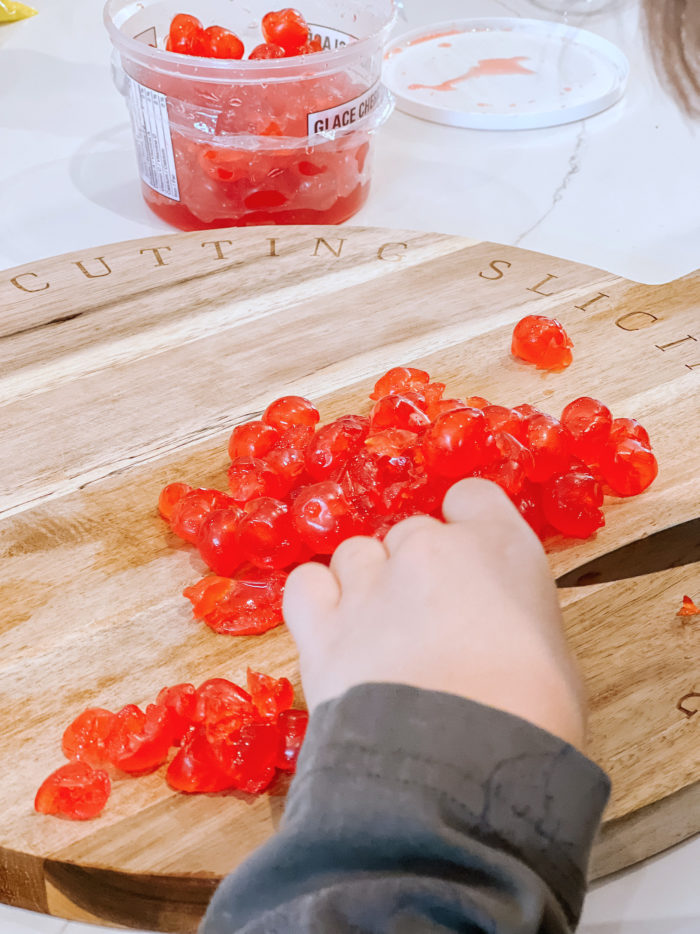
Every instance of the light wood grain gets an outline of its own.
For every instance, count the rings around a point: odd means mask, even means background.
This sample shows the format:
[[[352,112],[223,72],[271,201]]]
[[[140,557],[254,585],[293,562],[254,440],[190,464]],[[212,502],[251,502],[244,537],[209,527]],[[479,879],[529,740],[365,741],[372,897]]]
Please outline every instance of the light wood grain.
[[[606,504],[607,525],[591,542],[555,542],[550,558],[555,575],[570,574],[595,559],[608,563],[603,579],[561,591],[567,628],[586,675],[591,701],[591,752],[613,776],[614,792],[594,861],[595,874],[620,868],[700,829],[698,716],[688,716],[675,707],[681,695],[700,688],[697,625],[674,616],[683,594],[700,592],[697,525],[684,525],[673,548],[664,539],[642,577],[624,566],[625,546],[700,515],[700,274],[663,286],[641,286],[604,272],[521,250],[447,236],[355,228],[268,228],[160,236],[46,260],[0,274],[0,526],[2,619],[0,623],[0,779],[5,807],[0,844],[0,898],[60,915],[169,930],[193,930],[216,881],[272,832],[283,810],[285,781],[258,800],[236,794],[185,797],[169,791],[160,774],[118,782],[102,817],[88,823],[73,823],[37,816],[31,806],[40,779],[60,763],[59,740],[63,726],[85,706],[147,702],[161,684],[223,675],[241,680],[248,664],[299,681],[293,644],[283,628],[259,638],[223,638],[193,621],[180,591],[206,570],[196,554],[169,533],[153,508],[160,488],[173,478],[225,487],[226,441],[232,425],[257,414],[271,398],[290,391],[318,400],[324,418],[368,408],[367,395],[377,375],[398,362],[423,365],[457,394],[479,394],[506,405],[528,400],[555,414],[573,397],[588,393],[606,400],[616,415],[639,417],[649,430],[660,464],[660,477],[646,495]],[[556,315],[575,341],[573,365],[561,374],[541,373],[509,357],[512,324],[527,312]]]

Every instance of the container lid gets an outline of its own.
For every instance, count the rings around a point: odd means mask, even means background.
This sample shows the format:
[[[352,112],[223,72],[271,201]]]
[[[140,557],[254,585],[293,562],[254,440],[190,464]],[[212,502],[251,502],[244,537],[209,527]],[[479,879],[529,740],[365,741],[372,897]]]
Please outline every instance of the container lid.
[[[529,129],[563,124],[586,118],[613,105],[623,96],[629,72],[628,59],[616,45],[589,31],[542,20],[501,17],[455,20],[420,28],[393,41],[385,55],[384,81],[395,96],[398,109],[420,118],[448,125],[479,129]]]

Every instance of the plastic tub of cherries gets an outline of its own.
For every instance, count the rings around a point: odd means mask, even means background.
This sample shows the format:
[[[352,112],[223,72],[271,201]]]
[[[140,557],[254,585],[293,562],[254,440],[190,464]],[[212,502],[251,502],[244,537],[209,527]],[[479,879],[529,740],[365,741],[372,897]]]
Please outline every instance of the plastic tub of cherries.
[[[303,9],[270,10],[266,2],[249,1],[244,8],[223,0],[198,0],[195,13],[182,10],[182,0],[108,0],[103,15],[114,48],[112,61],[114,82],[126,99],[130,113],[144,197],[150,208],[166,221],[183,230],[249,225],[339,223],[356,214],[369,193],[373,133],[391,113],[391,99],[381,83],[382,52],[395,18],[395,0],[305,0]]]

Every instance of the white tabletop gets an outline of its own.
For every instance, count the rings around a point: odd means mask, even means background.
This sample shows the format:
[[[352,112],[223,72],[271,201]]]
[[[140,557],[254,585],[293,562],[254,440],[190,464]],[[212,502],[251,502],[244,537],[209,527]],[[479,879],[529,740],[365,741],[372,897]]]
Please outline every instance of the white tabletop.
[[[700,126],[691,126],[657,84],[642,39],[633,0],[610,0],[606,15],[575,13],[604,6],[600,0],[406,0],[398,31],[464,16],[513,15],[561,20],[588,27],[620,45],[631,59],[629,90],[620,105],[582,122],[550,129],[514,132],[473,131],[442,127],[395,112],[378,136],[374,181],[369,202],[350,223],[441,231],[529,248],[593,265],[639,281],[665,282],[700,266]],[[101,21],[101,0],[33,0],[40,9],[38,17],[0,28],[0,270],[47,256],[168,230],[142,203],[125,103],[112,85],[109,67],[110,46]],[[581,934],[696,934],[700,929],[700,836],[648,862],[594,886],[585,908]],[[6,934],[87,934],[90,928],[0,906],[0,930]]]

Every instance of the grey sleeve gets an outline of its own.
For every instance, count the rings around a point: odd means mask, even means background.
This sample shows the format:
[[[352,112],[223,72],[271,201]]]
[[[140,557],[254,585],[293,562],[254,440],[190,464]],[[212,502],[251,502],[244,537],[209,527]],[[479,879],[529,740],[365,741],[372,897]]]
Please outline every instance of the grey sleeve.
[[[319,708],[313,714],[279,832],[220,885],[203,920],[202,934],[435,934],[454,931],[482,934],[563,934],[574,930],[580,916],[590,849],[610,791],[607,776],[576,749],[524,720],[459,697],[392,684],[366,684]]]

